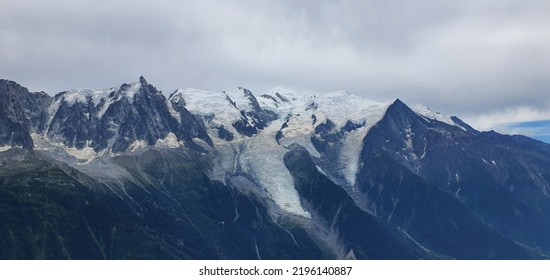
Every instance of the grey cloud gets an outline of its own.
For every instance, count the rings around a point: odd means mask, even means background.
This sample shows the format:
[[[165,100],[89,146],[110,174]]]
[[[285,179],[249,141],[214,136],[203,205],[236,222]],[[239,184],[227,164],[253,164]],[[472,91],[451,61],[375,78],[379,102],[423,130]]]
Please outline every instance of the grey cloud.
[[[34,90],[46,89],[51,93],[70,88],[89,87],[107,87],[134,80],[142,74],[159,88],[168,92],[180,87],[193,87],[219,90],[241,85],[260,92],[279,85],[323,92],[344,89],[379,101],[397,97],[412,103],[420,103],[449,114],[470,116],[520,106],[530,106],[538,110],[550,110],[550,102],[546,96],[550,87],[548,75],[550,68],[550,21],[550,3],[545,1],[289,1],[159,1],[154,3],[142,1],[39,1],[21,0],[3,4],[0,17],[0,76],[18,81]]]

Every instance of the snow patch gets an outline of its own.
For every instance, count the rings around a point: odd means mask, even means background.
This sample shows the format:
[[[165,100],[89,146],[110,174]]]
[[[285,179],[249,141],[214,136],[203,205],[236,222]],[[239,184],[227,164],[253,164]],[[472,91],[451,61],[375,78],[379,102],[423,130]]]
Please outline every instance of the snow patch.
[[[317,170],[322,174],[325,176],[327,176],[327,174],[318,166],[316,166]]]
[[[121,178],[126,178],[131,179],[132,175],[125,169],[113,163],[108,157],[109,155],[106,150],[98,152],[93,151],[90,147],[86,147],[82,150],[78,150],[74,148],[68,148],[61,143],[53,142],[46,136],[35,133],[32,133],[31,136],[35,145],[35,150],[48,155],[57,160],[64,162],[86,174],[87,174],[96,178],[103,182],[114,180],[118,183]]]
[[[422,249],[427,252],[432,252],[426,248],[419,243],[413,238],[405,231],[399,227],[398,226],[398,230],[404,234],[407,238],[413,242]]]
[[[129,88],[124,93],[130,103],[133,103],[135,94],[140,90],[141,86],[141,82],[137,81],[139,82],[135,82],[131,83]]]
[[[341,150],[338,163],[340,167],[341,172],[346,181],[349,186],[354,186],[356,179],[356,175],[359,169],[360,161],[360,157],[361,151],[363,147],[363,140],[367,133],[369,129],[365,129],[348,134],[343,140],[344,144]]]
[[[454,122],[451,118],[445,115],[438,112],[434,112],[427,107],[423,105],[419,104],[414,104],[416,105],[411,106],[411,109],[417,114],[428,119],[436,120],[442,122],[443,122],[452,126],[456,126],[466,131],[467,130],[463,127]]]
[[[176,91],[170,99],[178,102],[182,97],[185,102],[186,109],[196,115],[201,116],[210,127],[213,140],[217,138],[217,128],[222,126],[236,137],[240,135],[233,127],[232,124],[242,118],[240,110],[232,104],[228,97],[225,92],[215,92],[189,88],[175,90]]]
[[[169,112],[172,117],[177,120],[177,122],[181,124],[181,117],[179,113],[173,108],[172,103],[169,99],[166,99],[166,104]]]
[[[47,126],[50,127],[54,117],[60,106],[61,102],[61,98],[57,98],[59,99],[54,99],[54,100],[50,105],[47,110],[48,116]]]
[[[74,147],[68,147],[63,144],[64,143],[53,141],[46,136],[35,133],[31,133],[31,137],[34,143],[34,149],[39,151],[43,151],[51,153],[58,155],[66,154],[66,156],[60,156],[60,159],[64,161],[72,164],[81,165],[88,164],[92,162],[103,155],[104,151],[97,152],[91,147],[87,146],[82,149],[78,149]],[[86,143],[88,145],[91,143]]]
[[[137,140],[133,142],[132,143],[128,149],[130,152],[134,152],[148,147],[149,146],[147,142],[143,140]]]
[[[98,154],[94,151],[94,149],[90,147],[84,147],[83,149],[69,148],[65,148],[65,151],[70,155],[74,157],[79,160],[85,161],[86,164],[95,158],[96,158]]]
[[[75,89],[61,93],[60,95],[56,96],[53,102],[48,108],[48,119],[47,123],[49,127],[62,102],[64,102],[70,107],[74,106],[76,103],[87,104],[91,100],[91,106],[96,108],[98,118],[101,119],[113,102],[118,101],[125,97],[131,103],[133,103],[134,95],[141,89],[141,82],[135,82],[128,85],[128,87],[125,91],[121,91],[122,87],[117,88],[113,87],[104,89]],[[116,95],[112,96],[110,95],[118,91]]]
[[[382,119],[386,110],[390,106],[391,102],[383,103],[378,105],[369,107],[370,111],[363,111],[362,115],[365,116],[365,126],[359,128],[346,134],[342,142],[343,145],[340,152],[339,162],[338,163],[341,167],[341,171],[345,179],[349,186],[354,186],[356,181],[356,175],[360,166],[360,155],[363,148],[363,140],[369,131],[376,123]]]
[[[411,136],[413,135],[412,131],[410,127],[407,127],[405,133],[406,133],[405,137],[406,136],[405,144],[407,148],[407,149],[412,150],[413,148],[413,144]]]
[[[97,115],[98,119],[101,119],[113,102],[114,102],[113,99],[109,98],[106,98],[104,104],[103,104],[101,109],[98,113]]]
[[[245,110],[243,111],[249,112],[254,110],[254,107],[252,106],[252,102],[249,98],[245,92],[246,89],[239,87],[229,91],[225,91],[225,93],[236,105],[240,110]]]
[[[4,152],[9,150],[13,148],[22,148],[22,146],[0,146],[0,152]]]
[[[67,92],[63,94],[61,98],[66,102],[69,107],[73,106],[76,103],[83,103],[83,104],[87,103],[88,99],[93,102],[94,106],[98,106],[101,101],[107,98],[112,92],[116,91],[116,88],[109,88],[107,89],[74,89]]]
[[[176,148],[180,146],[181,144],[178,140],[176,135],[174,133],[170,132],[164,139],[158,139],[155,144],[154,146],[156,147],[163,148]]]

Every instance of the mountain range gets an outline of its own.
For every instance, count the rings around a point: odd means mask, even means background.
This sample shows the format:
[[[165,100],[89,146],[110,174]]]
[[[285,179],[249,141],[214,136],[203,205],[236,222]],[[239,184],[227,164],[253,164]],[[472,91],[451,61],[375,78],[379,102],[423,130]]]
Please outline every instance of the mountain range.
[[[550,145],[524,136],[478,131],[456,117],[449,117],[421,105],[408,106],[398,99],[378,103],[343,91],[327,93],[307,93],[281,88],[258,94],[241,87],[225,91],[209,91],[187,88],[179,89],[166,96],[140,76],[138,81],[106,89],[86,89],[65,91],[52,96],[42,92],[32,92],[13,81],[0,79],[0,258],[5,259],[547,259],[550,255]]]

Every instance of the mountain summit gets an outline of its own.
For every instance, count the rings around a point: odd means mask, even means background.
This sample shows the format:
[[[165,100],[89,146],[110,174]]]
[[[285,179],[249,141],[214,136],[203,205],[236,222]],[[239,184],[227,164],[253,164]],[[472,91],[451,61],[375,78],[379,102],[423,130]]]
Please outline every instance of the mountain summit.
[[[548,259],[550,247],[550,145],[525,137],[477,131],[458,118],[445,116],[420,105],[409,106],[398,99],[378,103],[343,91],[327,93],[305,93],[279,87],[258,95],[243,87],[222,91],[209,91],[187,88],[177,89],[167,97],[141,77],[137,81],[106,89],[84,89],[64,91],[52,97],[44,93],[33,93],[12,81],[0,79],[0,259],[344,259]]]

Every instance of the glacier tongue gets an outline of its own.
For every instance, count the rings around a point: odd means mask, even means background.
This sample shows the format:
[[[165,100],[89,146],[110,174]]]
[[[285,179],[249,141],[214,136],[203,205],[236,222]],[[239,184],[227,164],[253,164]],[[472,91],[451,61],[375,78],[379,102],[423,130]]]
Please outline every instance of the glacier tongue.
[[[303,209],[300,202],[299,196],[295,188],[293,178],[286,167],[283,160],[284,156],[288,151],[275,141],[275,135],[282,123],[280,120],[274,122],[258,135],[243,142],[242,149],[238,159],[238,165],[242,171],[253,176],[261,187],[268,191],[275,203],[285,211],[308,218],[311,217],[310,213]]]
[[[254,137],[245,139],[237,140],[230,143],[221,141],[217,142],[216,148],[218,155],[214,160],[215,165],[212,171],[212,175],[217,179],[225,182],[225,176],[237,176],[243,173],[253,177],[254,181],[271,196],[276,205],[286,212],[307,218],[311,218],[311,214],[302,207],[300,201],[299,196],[295,188],[293,178],[284,164],[283,157],[289,151],[275,141],[275,136],[277,131],[282,124],[281,120],[275,120],[259,134]]]

